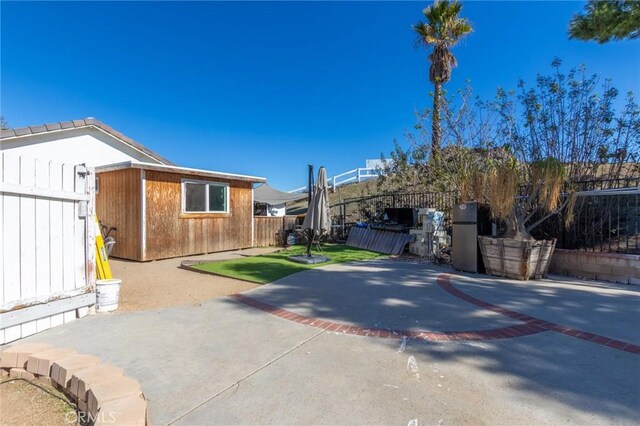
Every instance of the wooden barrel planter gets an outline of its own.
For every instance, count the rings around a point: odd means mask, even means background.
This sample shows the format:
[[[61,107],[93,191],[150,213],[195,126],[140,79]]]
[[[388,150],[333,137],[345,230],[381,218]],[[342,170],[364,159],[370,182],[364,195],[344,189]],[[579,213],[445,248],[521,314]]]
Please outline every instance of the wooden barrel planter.
[[[480,236],[478,238],[485,267],[487,274],[523,280],[527,280],[531,278],[539,279],[546,275],[551,262],[551,257],[555,248],[556,240],[522,241],[518,240]]]

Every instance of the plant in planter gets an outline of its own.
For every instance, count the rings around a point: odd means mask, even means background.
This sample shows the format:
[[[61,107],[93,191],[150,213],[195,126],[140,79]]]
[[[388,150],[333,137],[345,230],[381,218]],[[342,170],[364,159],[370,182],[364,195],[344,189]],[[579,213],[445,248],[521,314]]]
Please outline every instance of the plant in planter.
[[[571,210],[575,195],[565,195],[563,200],[563,189],[567,188],[565,168],[561,162],[552,157],[530,163],[519,163],[514,156],[507,153],[501,160],[490,162],[487,169],[482,174],[475,170],[471,185],[476,199],[489,205],[493,216],[507,225],[500,238],[482,236],[478,237],[485,267],[489,274],[519,279],[540,278],[546,274],[555,245],[556,240],[537,240],[531,236],[531,230],[542,223],[551,216],[559,213],[567,207]],[[564,214],[567,221],[571,220],[572,214]]]
[[[442,144],[437,161],[433,161],[429,139],[431,111],[418,112],[415,132],[407,134],[407,144],[396,144],[389,161],[383,156],[382,176],[378,180],[378,190],[388,192],[401,190],[456,191],[461,202],[472,201],[489,204],[494,216],[506,225],[500,239],[493,239],[490,252],[503,253],[498,264],[488,265],[492,274],[524,278],[544,276],[554,245],[553,239],[562,221],[545,221],[552,216],[564,220],[565,227],[572,218],[573,205],[578,199],[577,210],[583,205],[587,198],[570,195],[589,186],[576,184],[581,181],[599,181],[599,189],[616,188],[618,179],[640,176],[640,108],[630,92],[620,105],[617,92],[610,80],[588,75],[584,66],[563,73],[560,59],[552,62],[553,71],[547,75],[538,75],[532,87],[520,82],[516,91],[499,89],[494,99],[483,100],[475,96],[470,87],[442,98],[441,106],[442,128]],[[531,234],[548,239],[537,243]],[[610,213],[603,208],[602,217]],[[537,255],[543,262],[532,260]],[[514,244],[515,249],[505,249]]]
[[[499,91],[490,108],[497,113],[495,140],[503,141],[502,151],[506,154],[488,159],[485,165],[484,178],[474,192],[482,197],[477,199],[488,203],[494,216],[502,220],[507,226],[500,238],[479,238],[485,266],[491,274],[521,279],[538,278],[546,274],[555,245],[555,239],[536,241],[530,233],[552,216],[562,217],[567,227],[572,222],[578,181],[588,179],[614,179],[633,171],[632,167],[638,157],[638,108],[630,94],[627,99],[627,105],[617,114],[612,106],[618,92],[606,80],[599,91],[597,77],[587,77],[583,69],[564,75],[559,70],[561,61],[555,60],[553,64],[557,74],[548,77],[538,76],[536,87],[528,89],[520,82],[521,93]]]

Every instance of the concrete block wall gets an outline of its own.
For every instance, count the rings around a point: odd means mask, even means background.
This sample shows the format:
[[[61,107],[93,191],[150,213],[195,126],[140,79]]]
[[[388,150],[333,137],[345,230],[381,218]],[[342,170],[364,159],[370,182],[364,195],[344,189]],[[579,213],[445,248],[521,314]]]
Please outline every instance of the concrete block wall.
[[[555,249],[550,267],[549,272],[555,274],[564,275],[622,283],[640,285],[640,255],[621,254],[611,253],[599,253],[571,250]]]

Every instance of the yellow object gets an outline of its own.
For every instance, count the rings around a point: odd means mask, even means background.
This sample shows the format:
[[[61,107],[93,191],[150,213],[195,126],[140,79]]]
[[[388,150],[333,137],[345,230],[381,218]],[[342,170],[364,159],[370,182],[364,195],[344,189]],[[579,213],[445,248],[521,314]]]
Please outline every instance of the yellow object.
[[[104,242],[101,232],[97,216],[95,218],[96,236],[95,240],[96,248],[96,263],[97,275],[98,279],[111,279],[112,275]]]

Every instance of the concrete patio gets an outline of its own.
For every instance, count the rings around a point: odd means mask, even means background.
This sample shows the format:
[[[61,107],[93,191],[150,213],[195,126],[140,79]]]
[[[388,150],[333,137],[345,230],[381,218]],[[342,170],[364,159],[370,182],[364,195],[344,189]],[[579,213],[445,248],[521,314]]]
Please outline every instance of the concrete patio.
[[[381,260],[352,264],[333,265],[303,272],[233,297],[214,299],[198,304],[146,311],[95,315],[33,336],[23,341],[44,342],[70,347],[124,368],[126,374],[139,381],[149,401],[150,422],[155,425],[178,424],[512,424],[570,423],[587,424],[637,424],[640,420],[640,317],[640,292],[638,287],[554,280],[516,282],[481,276],[452,275],[449,269],[392,260]]]

